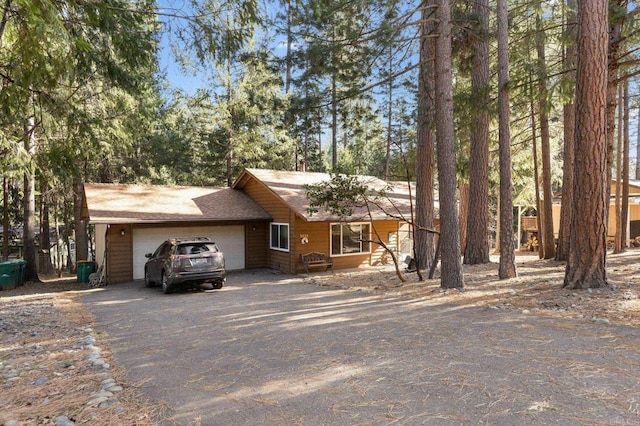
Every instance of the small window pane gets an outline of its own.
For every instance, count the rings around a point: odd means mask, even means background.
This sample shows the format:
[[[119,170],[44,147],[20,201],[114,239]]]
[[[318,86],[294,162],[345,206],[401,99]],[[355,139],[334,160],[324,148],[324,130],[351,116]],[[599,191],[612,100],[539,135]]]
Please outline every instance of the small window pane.
[[[368,224],[364,224],[362,225],[361,226],[361,240],[369,240],[370,238],[370,225]],[[361,243],[363,253],[369,253],[370,251],[370,242],[368,241],[362,241],[362,245]]]
[[[275,249],[289,251],[289,224],[275,224],[275,223],[270,226],[271,231],[271,235],[270,248]]]
[[[279,228],[277,225],[273,224],[271,226],[271,247],[274,248],[278,248],[279,236]]]
[[[346,254],[357,253],[361,252],[361,240],[360,225],[344,225],[342,229],[343,231],[343,253]]]
[[[341,225],[331,225],[331,251],[332,255],[341,255]]]
[[[288,226],[284,225],[280,225],[280,231],[279,248],[283,249],[288,250],[289,246],[288,242],[289,238],[288,231]]]

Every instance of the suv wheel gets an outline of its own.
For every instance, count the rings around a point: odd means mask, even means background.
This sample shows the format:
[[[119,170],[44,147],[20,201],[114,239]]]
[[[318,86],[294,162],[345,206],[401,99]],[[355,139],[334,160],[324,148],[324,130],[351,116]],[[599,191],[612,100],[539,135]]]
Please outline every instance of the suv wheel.
[[[149,279],[148,271],[145,268],[144,280],[146,288],[147,287],[152,287],[154,286],[154,282]]]
[[[172,293],[172,288],[169,286],[166,274],[163,270],[161,277],[162,289],[164,294],[168,294]]]
[[[225,280],[220,280],[212,283],[212,288],[215,289],[221,289],[223,287],[224,281]]]

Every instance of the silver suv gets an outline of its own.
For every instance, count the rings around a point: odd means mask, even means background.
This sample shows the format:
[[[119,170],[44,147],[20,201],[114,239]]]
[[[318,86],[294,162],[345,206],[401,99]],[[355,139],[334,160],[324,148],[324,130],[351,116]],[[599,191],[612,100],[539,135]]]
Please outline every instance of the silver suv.
[[[144,254],[148,259],[144,267],[145,286],[150,287],[160,283],[165,294],[171,293],[178,288],[193,288],[205,283],[211,283],[214,289],[221,289],[226,279],[224,255],[215,243],[204,237],[184,239],[177,238],[165,240],[153,253]]]

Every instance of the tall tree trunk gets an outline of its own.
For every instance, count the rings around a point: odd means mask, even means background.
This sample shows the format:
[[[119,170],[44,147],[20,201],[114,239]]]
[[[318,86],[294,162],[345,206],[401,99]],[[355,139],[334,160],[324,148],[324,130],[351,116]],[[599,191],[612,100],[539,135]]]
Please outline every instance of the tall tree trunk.
[[[497,214],[496,220],[495,241],[495,246],[493,252],[495,254],[500,254],[500,241],[501,237],[500,232],[501,216],[500,193],[498,194],[496,214]]]
[[[62,262],[61,241],[60,229],[59,216],[60,218],[59,209],[58,198],[54,197],[53,203],[54,217],[55,241],[56,254],[55,257],[55,267],[58,277],[62,277],[62,272],[63,266]]]
[[[434,136],[433,132],[434,106],[433,100],[435,43],[434,38],[429,36],[433,33],[434,26],[432,18],[434,0],[424,0],[421,15],[420,63],[418,89],[417,145],[416,150],[416,223],[420,228],[434,229],[434,188],[433,184],[434,172]],[[430,266],[435,256],[434,235],[422,229],[414,231],[415,241],[415,254],[418,270],[424,270]]]
[[[541,206],[539,175],[537,141],[537,131],[535,115],[535,110],[533,94],[533,82],[530,75],[530,89],[531,93],[530,97],[531,117],[532,145],[532,154],[534,166],[534,182],[536,206],[537,237],[538,241],[538,249],[539,257],[543,259],[542,232],[542,216],[543,212]]]
[[[636,157],[635,178],[636,180],[640,180],[640,131],[637,132],[636,145]],[[640,108],[638,109],[637,120],[637,129],[640,129]]]
[[[497,0],[497,6],[498,70],[498,99],[499,133],[500,182],[499,207],[499,246],[500,250],[499,279],[506,279],[516,277],[517,273],[515,258],[513,223],[513,190],[511,170],[510,129],[509,98],[509,67],[508,44],[508,17],[507,0]]]
[[[13,0],[5,0],[4,5],[2,17],[0,21],[0,48],[2,45],[4,32],[6,27],[6,23],[8,22],[8,19],[10,11],[11,1]]]
[[[389,180],[392,135],[392,128],[393,124],[392,115],[393,107],[392,109],[394,80],[393,75],[393,65],[392,61],[393,57],[390,52],[388,66],[390,76],[389,81],[388,90],[387,123],[387,131],[385,155],[384,172],[384,179],[385,181]]]
[[[621,44],[623,40],[622,33],[623,26],[626,14],[617,14],[611,16],[611,21],[608,22],[609,26],[608,42],[608,57],[607,106],[607,159],[610,172],[613,166],[613,156],[615,140],[616,111],[617,103],[617,95],[619,68],[619,59]],[[610,0],[610,7],[616,9],[626,9],[627,5],[627,0]],[[608,189],[608,194],[610,194],[610,185]]]
[[[578,3],[577,73],[576,78],[576,128],[575,151],[575,193],[587,195],[574,197],[570,237],[571,241],[569,257],[566,268],[563,286],[570,289],[581,289],[607,286],[606,266],[607,211],[609,207],[608,186],[609,165],[607,161],[607,96],[608,8],[608,0],[583,0]]]
[[[464,256],[464,253],[467,242],[469,216],[473,214],[470,211],[470,185],[468,181],[461,177],[458,182],[459,206],[459,227],[461,250],[461,255]]]
[[[615,199],[614,203],[615,209],[615,223],[614,246],[613,254],[617,254],[622,252],[622,214],[621,209],[622,175],[622,162],[623,128],[623,116],[622,87],[619,87],[618,118],[618,125],[617,140],[615,152],[615,174],[616,178],[615,185]]]
[[[336,76],[332,74],[331,81],[331,91],[332,95],[331,108],[332,144],[332,153],[331,172],[336,174],[337,170],[337,165],[338,159],[337,155],[338,143],[337,126],[338,128],[337,119],[337,85]]]
[[[23,231],[24,259],[26,263],[24,281],[40,282],[37,271],[37,267],[35,237],[35,173],[33,169],[35,162],[36,149],[35,138],[35,119],[31,116],[25,124],[24,133],[24,144],[25,150],[29,155],[31,163],[27,168],[24,175],[24,226]]]
[[[233,170],[234,148],[234,139],[235,135],[234,122],[235,113],[234,108],[232,105],[233,93],[231,82],[231,60],[229,57],[226,62],[227,66],[227,75],[226,100],[229,107],[228,127],[225,158],[226,164],[226,174],[227,186],[232,186],[233,182]]]
[[[4,261],[8,260],[9,250],[9,238],[10,228],[9,219],[8,202],[9,182],[6,174],[3,178],[3,230],[2,253],[2,260]]]
[[[621,248],[623,252],[629,245],[628,236],[629,200],[629,182],[630,152],[629,117],[629,83],[627,79],[623,84],[623,102],[624,106],[623,111],[623,148],[622,171],[622,196],[621,231],[621,235],[622,241]]]
[[[470,158],[469,199],[466,238],[466,245],[464,245],[464,264],[483,264],[489,262],[488,224],[489,220],[488,194],[489,190],[489,45],[488,35],[489,15],[489,7],[488,0],[474,0],[473,5],[474,14],[478,20],[480,33],[475,35],[474,50],[472,61],[472,95],[475,100],[472,120]]]
[[[558,232],[558,245],[556,253],[556,261],[566,261],[568,257],[570,242],[569,236],[572,211],[571,204],[574,194],[573,182],[574,180],[574,155],[575,133],[575,104],[573,102],[563,105],[564,137],[563,168],[563,175],[562,198],[559,229]]]
[[[464,286],[460,253],[460,244],[458,228],[458,218],[456,202],[456,162],[453,115],[452,70],[452,52],[451,48],[452,34],[451,13],[449,0],[438,0],[436,13],[438,38],[436,46],[435,65],[435,110],[440,210],[440,220],[441,228],[439,242],[441,253],[441,288],[460,288]]]
[[[617,12],[609,16],[608,21],[609,30],[608,39],[608,53],[607,60],[608,70],[607,93],[607,159],[609,183],[606,188],[608,201],[610,199],[611,185],[611,180],[613,165],[614,145],[616,141],[615,135],[618,83],[619,71],[619,59],[623,41],[623,37],[622,32],[626,14],[619,14],[621,8],[626,9],[627,5],[627,0],[610,0],[609,5],[610,10],[614,10]],[[609,208],[606,212],[607,217],[605,222],[608,226],[609,212]],[[606,233],[608,238],[609,232]],[[616,236],[618,229],[616,229]]]
[[[52,271],[52,266],[50,248],[51,248],[50,233],[49,209],[48,202],[48,197],[49,187],[47,182],[44,179],[41,183],[40,212],[41,223],[40,230],[40,241],[39,264],[39,269],[42,274],[50,274]]]
[[[290,89],[292,78],[292,69],[293,65],[292,50],[293,41],[292,28],[292,13],[291,0],[287,0],[285,3],[286,11],[286,37],[287,41],[285,63],[286,68],[285,73],[285,93],[288,97],[290,93]],[[293,115],[291,109],[287,109],[284,114],[284,129],[291,130],[293,126]],[[299,158],[299,143],[300,139],[296,136],[294,148],[294,164],[295,170],[299,170],[300,161]],[[303,158],[304,164],[306,164],[307,158],[306,154],[307,148],[305,139],[304,153]]]
[[[85,221],[82,218],[83,183],[83,177],[82,177],[84,168],[82,166],[78,171],[76,176],[74,176],[74,182],[73,186],[74,192],[74,232],[76,252],[76,266],[78,261],[87,260],[88,258],[88,241],[86,225]]]
[[[334,69],[331,75],[331,105],[332,151],[331,172],[336,174],[338,165],[338,152],[337,154],[338,146],[338,102],[337,97],[338,97],[336,68],[338,67],[338,59],[334,51],[331,58]],[[335,28],[333,28],[332,41],[336,40]]]
[[[74,185],[73,189],[74,193],[73,197],[74,203],[69,203],[65,201],[63,204],[63,216],[65,219],[63,239],[66,247],[67,255],[67,263],[66,267],[70,273],[75,273],[74,264],[75,259],[74,255],[71,250],[71,245],[72,229],[76,229],[75,216],[75,179],[72,185]],[[68,220],[73,216],[73,226]],[[77,247],[76,250],[77,253]]]
[[[560,219],[560,223],[558,233],[558,243],[555,260],[559,261],[565,261],[568,259],[570,240],[569,236],[572,210],[571,205],[571,200],[573,199],[574,163],[575,125],[575,105],[573,100],[575,96],[575,90],[572,89],[570,100],[563,105],[563,121],[564,125],[563,130],[564,141],[563,158],[563,173],[562,196]],[[569,46],[564,49],[563,62],[563,68],[567,74],[566,78],[575,79],[575,72],[571,71],[575,68],[576,4],[575,0],[568,0],[566,9],[565,20],[566,24],[565,33],[565,39],[569,40]]]
[[[538,14],[537,21],[537,35],[536,39],[538,59],[539,75],[539,99],[538,103],[540,122],[541,151],[542,169],[542,200],[541,207],[542,229],[539,229],[539,233],[542,237],[540,242],[543,247],[543,259],[552,259],[555,255],[555,246],[553,225],[552,208],[553,197],[551,183],[551,161],[550,138],[548,111],[548,99],[547,78],[544,29],[542,27],[541,18]]]
[[[324,163],[323,159],[322,142],[322,131],[319,127],[317,136],[318,138],[318,160],[319,162],[318,167],[318,171],[325,171]]]
[[[309,135],[307,130],[306,129],[304,133],[303,158],[302,162],[303,161],[305,165],[305,167],[304,171],[306,171],[307,167],[310,165],[308,157],[309,151],[308,153],[309,147]]]

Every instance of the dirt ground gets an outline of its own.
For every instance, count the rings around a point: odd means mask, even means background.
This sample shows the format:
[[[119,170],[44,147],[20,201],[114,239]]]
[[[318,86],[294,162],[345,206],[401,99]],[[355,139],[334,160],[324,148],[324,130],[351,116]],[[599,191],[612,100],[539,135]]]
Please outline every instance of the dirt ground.
[[[439,273],[437,269],[434,279],[420,282],[416,273],[402,273],[407,280],[404,284],[398,278],[394,269],[388,267],[383,270],[362,270],[309,277],[307,279],[320,285],[335,286],[389,295],[428,299],[434,304],[453,303],[490,307],[496,309],[515,310],[531,314],[561,318],[569,318],[625,325],[640,326],[640,248],[632,248],[621,254],[609,254],[607,258],[607,272],[609,287],[590,290],[562,290],[566,262],[541,260],[530,252],[519,252],[516,258],[518,277],[506,280],[498,280],[498,257],[492,256],[492,262],[484,265],[463,265],[465,284],[464,290],[445,290],[440,288]]]
[[[0,373],[5,391],[0,398],[0,424],[14,419],[21,425],[54,425],[59,415],[76,424],[105,425],[109,424],[154,425],[154,420],[162,416],[162,408],[143,399],[134,384],[127,383],[118,397],[118,404],[102,408],[90,406],[91,395],[99,391],[104,372],[87,363],[87,348],[77,344],[91,332],[92,317],[82,306],[80,295],[88,290],[85,284],[77,284],[74,277],[48,277],[41,283],[28,283],[14,290],[0,292]],[[630,249],[624,254],[607,256],[609,288],[589,290],[563,290],[564,263],[541,260],[525,252],[518,256],[518,278],[498,281],[496,260],[488,265],[464,266],[465,290],[441,290],[437,273],[435,279],[419,282],[415,273],[406,273],[407,282],[401,283],[393,270],[387,267],[345,272],[311,274],[300,278],[311,284],[386,295],[420,299],[436,305],[448,303],[479,306],[528,314],[590,322],[640,326],[640,249]],[[113,365],[108,373],[118,384],[125,374]],[[108,348],[101,348],[101,357],[110,363]],[[45,383],[36,384],[40,378],[49,378]]]
[[[123,385],[124,371],[111,363],[108,348],[99,346],[100,342],[96,341],[92,329],[93,318],[83,307],[80,294],[88,290],[86,284],[77,283],[75,277],[45,277],[42,283],[28,283],[13,290],[0,292],[0,381],[2,388],[0,395],[0,424],[17,426],[38,425],[67,426],[85,424],[104,426],[117,424],[128,425],[150,425],[155,424],[152,420],[159,411],[157,406],[150,404],[139,394],[136,386],[131,384]],[[107,386],[112,384],[118,386],[119,391],[113,403],[99,399]],[[93,353],[99,353],[101,359],[108,363],[108,369],[93,364]]]

